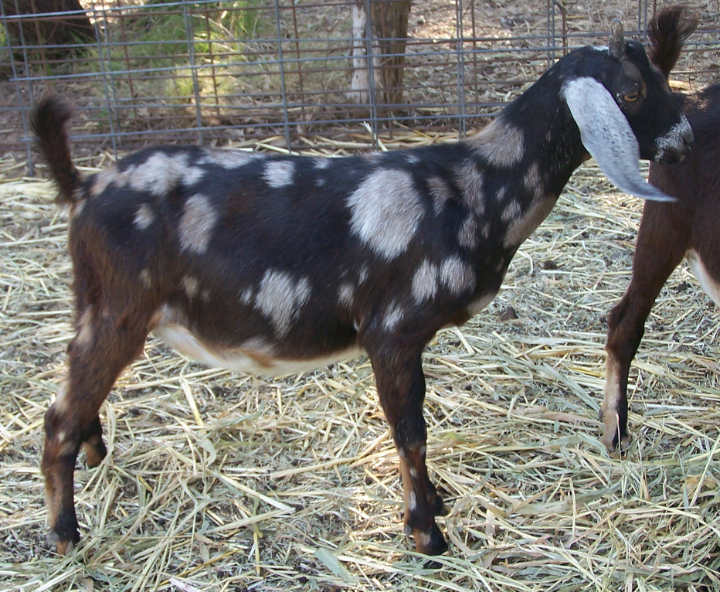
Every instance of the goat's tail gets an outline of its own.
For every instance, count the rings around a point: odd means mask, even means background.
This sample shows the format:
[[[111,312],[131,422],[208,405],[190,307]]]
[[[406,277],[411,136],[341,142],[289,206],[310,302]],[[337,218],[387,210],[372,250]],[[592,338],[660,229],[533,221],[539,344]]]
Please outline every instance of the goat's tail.
[[[32,110],[31,121],[32,128],[37,138],[38,146],[50,170],[51,175],[58,187],[59,193],[57,199],[58,203],[70,204],[75,203],[78,199],[76,190],[80,184],[81,176],[71,160],[66,124],[70,117],[70,109],[60,100],[55,97],[45,97]]]
[[[649,52],[651,60],[667,78],[677,61],[685,41],[697,27],[698,19],[686,6],[680,5],[662,9],[648,24],[648,35],[651,46]]]

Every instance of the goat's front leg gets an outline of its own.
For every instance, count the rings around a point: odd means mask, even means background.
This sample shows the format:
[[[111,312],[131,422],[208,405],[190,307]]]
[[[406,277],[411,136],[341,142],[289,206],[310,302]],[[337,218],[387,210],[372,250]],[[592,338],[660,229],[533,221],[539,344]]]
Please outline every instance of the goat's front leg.
[[[613,308],[608,317],[608,325],[605,393],[601,411],[603,426],[602,440],[608,451],[627,448],[630,440],[627,427],[628,406],[627,401],[627,385],[630,366],[644,334],[644,324],[662,287],[671,273],[682,259],[687,246],[687,233],[683,215],[678,209],[666,204],[647,203],[645,209],[638,235],[631,282],[621,301]]]
[[[398,355],[398,351],[385,351],[371,356],[379,397],[387,419],[390,425],[400,460],[400,470],[403,484],[405,503],[404,522],[407,533],[412,532],[417,551],[429,555],[441,554],[447,549],[447,545],[435,521],[435,516],[443,512],[443,504],[428,476],[426,464],[426,426],[423,416],[423,404],[425,393],[425,381],[422,369],[420,352],[412,356]]]

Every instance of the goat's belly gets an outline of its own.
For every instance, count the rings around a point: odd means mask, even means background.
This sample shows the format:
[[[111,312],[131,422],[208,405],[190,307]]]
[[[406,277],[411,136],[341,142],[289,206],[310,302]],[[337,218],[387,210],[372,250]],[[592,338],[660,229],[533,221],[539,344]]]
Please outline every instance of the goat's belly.
[[[226,368],[235,371],[264,375],[277,376],[297,373],[322,367],[337,361],[352,359],[362,354],[362,350],[356,345],[313,357],[301,358],[280,357],[276,353],[273,344],[259,337],[249,339],[237,346],[228,347],[210,344],[200,338],[183,325],[175,324],[157,325],[153,330],[154,334],[185,357],[212,367]]]

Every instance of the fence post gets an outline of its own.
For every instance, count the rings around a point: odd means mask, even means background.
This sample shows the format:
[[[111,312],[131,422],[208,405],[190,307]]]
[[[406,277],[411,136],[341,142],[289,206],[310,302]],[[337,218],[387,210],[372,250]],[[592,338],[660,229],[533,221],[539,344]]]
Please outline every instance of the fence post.
[[[374,68],[374,50],[372,41],[373,37],[373,28],[372,19],[371,0],[365,0],[366,22],[365,31],[366,54],[368,74],[368,91],[370,107],[370,123],[373,139],[373,146],[376,151],[379,147],[378,138],[378,129],[379,125],[377,110],[377,103],[375,73]]]
[[[23,32],[22,21],[20,17],[18,21],[19,35],[23,53],[24,71],[28,97],[29,104],[34,104],[34,94],[28,54]],[[26,157],[28,162],[28,171],[31,176],[34,176],[34,163],[31,150],[32,140],[30,136],[29,113],[27,109],[22,109],[21,115],[25,140]],[[17,79],[17,70],[15,66],[15,60],[10,39],[11,39],[6,22],[4,19],[4,26],[7,40],[11,66],[14,78]],[[17,14],[21,15],[18,4],[18,0],[15,0],[15,9]],[[0,2],[0,10],[2,10],[2,16],[6,17],[3,2]]]
[[[190,65],[190,69],[193,86],[193,92],[195,101],[196,123],[198,127],[197,132],[198,143],[203,143],[203,125],[201,105],[201,100],[195,59],[194,40],[194,33],[192,21],[188,9],[188,5],[183,3],[183,16],[185,25],[186,37],[188,48],[188,58]]]
[[[464,37],[463,24],[463,7],[462,0],[455,0],[456,12],[456,43],[457,65],[458,123],[458,133],[459,139],[463,139],[466,134],[466,116],[465,93],[465,76],[463,44]]]
[[[286,144],[288,150],[292,151],[289,128],[289,118],[285,76],[285,69],[282,42],[283,44],[281,21],[279,8],[279,0],[274,0],[276,23],[276,30],[277,36],[276,40],[278,45],[278,57],[281,79],[281,91],[283,111],[283,121]]]
[[[108,70],[108,65],[110,61],[110,41],[108,40],[109,28],[107,17],[107,10],[104,5],[100,10],[104,22],[103,33],[100,32],[98,9],[92,7],[95,14],[94,27],[98,51],[104,90],[110,130],[110,136],[114,158],[118,159],[118,141],[115,122],[117,116],[116,109],[117,104],[111,75]]]

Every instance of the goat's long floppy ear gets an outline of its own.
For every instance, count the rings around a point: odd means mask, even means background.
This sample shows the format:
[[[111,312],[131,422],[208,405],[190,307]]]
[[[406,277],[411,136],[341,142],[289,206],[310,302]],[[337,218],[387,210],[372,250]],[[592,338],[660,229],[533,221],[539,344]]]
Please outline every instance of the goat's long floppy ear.
[[[571,113],[580,131],[582,144],[594,158],[607,177],[621,190],[648,200],[663,201],[675,201],[675,199],[666,195],[643,179],[638,170],[639,146],[630,125],[610,94],[600,82],[590,77],[582,77],[566,82],[562,92]]]

